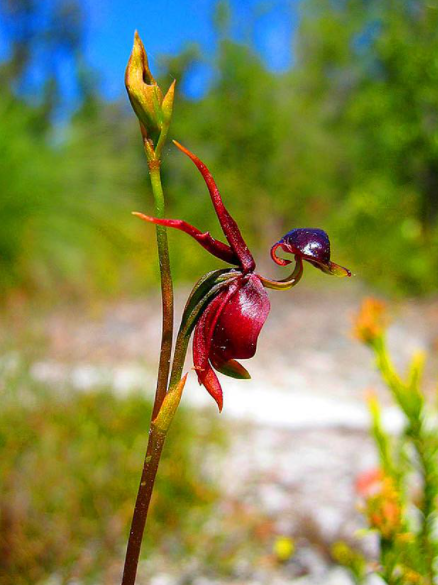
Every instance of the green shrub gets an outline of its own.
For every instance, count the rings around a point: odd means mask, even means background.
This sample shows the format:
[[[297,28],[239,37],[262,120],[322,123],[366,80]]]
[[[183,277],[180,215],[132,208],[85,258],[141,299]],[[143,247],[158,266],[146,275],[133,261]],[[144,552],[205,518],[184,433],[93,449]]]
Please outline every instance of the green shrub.
[[[403,420],[402,432],[395,436],[389,435],[382,425],[380,404],[375,393],[370,393],[368,401],[371,415],[371,433],[375,443],[379,459],[379,466],[362,474],[357,480],[357,490],[362,499],[361,507],[369,529],[377,535],[379,547],[378,562],[367,565],[365,559],[342,543],[338,543],[333,552],[336,559],[349,568],[357,583],[364,583],[368,572],[376,573],[387,585],[434,585],[438,575],[437,501],[438,495],[438,414],[436,406],[431,404],[421,386],[425,357],[421,351],[414,355],[406,376],[400,376],[393,363],[387,347],[386,332],[388,321],[384,305],[378,301],[367,298],[356,321],[356,336],[373,351],[378,369]]]

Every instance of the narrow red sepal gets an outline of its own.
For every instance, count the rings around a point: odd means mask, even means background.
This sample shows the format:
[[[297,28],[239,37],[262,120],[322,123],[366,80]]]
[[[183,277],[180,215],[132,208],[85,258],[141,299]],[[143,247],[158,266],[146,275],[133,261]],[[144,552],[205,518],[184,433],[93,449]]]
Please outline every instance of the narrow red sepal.
[[[213,299],[204,311],[199,321],[196,326],[193,339],[193,361],[198,379],[199,383],[204,386],[217,403],[220,412],[222,411],[223,405],[223,395],[221,386],[217,377],[210,364],[209,359],[210,340],[208,336],[209,334],[211,320],[214,316],[217,309],[228,292],[225,291]]]
[[[240,264],[239,258],[228,245],[212,237],[209,232],[202,232],[193,226],[182,220],[166,219],[162,219],[149,216],[139,212],[133,212],[134,215],[145,221],[159,225],[180,230],[194,238],[195,240],[209,252],[220,259],[231,264],[238,265]]]
[[[226,209],[216,184],[210,172],[204,163],[196,156],[178,142],[174,140],[174,144],[193,161],[202,175],[207,186],[220,223],[225,236],[238,258],[244,272],[251,272],[255,267],[255,262],[245,242],[235,221]]]

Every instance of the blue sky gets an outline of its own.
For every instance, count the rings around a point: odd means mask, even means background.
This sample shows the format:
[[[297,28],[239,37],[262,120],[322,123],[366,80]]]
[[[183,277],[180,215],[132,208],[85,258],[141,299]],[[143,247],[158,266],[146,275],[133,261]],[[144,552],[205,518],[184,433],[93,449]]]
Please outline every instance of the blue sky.
[[[103,94],[110,99],[118,98],[124,91],[123,80],[126,63],[131,49],[134,29],[138,29],[147,50],[152,70],[156,70],[158,56],[164,54],[176,54],[188,43],[199,43],[207,63],[193,70],[184,90],[193,99],[200,98],[207,89],[213,73],[208,63],[215,50],[217,39],[213,24],[213,15],[217,0],[80,0],[86,16],[85,58],[97,73],[99,86]],[[233,39],[254,45],[268,68],[274,71],[283,71],[289,68],[293,62],[292,47],[292,37],[297,24],[297,7],[299,0],[231,0],[232,14],[230,35]],[[74,100],[75,89],[72,84],[71,67],[66,63],[61,66],[61,79],[66,100]],[[37,88],[44,75],[44,66],[36,55],[36,62],[31,69],[32,81]],[[7,56],[7,46],[0,21],[0,58]],[[49,5],[57,0],[40,0]]]
[[[189,0],[185,1],[171,0],[83,0],[88,19],[88,35],[86,48],[88,61],[99,71],[103,73],[103,92],[109,97],[115,97],[122,91],[123,74],[132,43],[133,31],[138,29],[149,55],[152,69],[157,55],[168,53],[177,54],[187,43],[196,42],[200,44],[207,58],[212,55],[217,40],[212,20],[216,0]],[[297,21],[296,2],[281,0],[262,2],[258,0],[232,1],[232,19],[231,36],[241,42],[253,42],[268,67],[281,72],[291,66],[292,61],[291,38]],[[208,86],[210,73],[207,67],[203,70],[195,71],[186,90],[197,98]]]

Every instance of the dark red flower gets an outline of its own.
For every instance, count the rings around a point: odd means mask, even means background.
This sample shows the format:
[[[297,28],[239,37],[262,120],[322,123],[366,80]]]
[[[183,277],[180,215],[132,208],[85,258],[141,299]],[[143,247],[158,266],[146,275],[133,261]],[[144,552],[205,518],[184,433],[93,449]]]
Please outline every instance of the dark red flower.
[[[249,372],[235,359],[247,359],[253,357],[256,351],[257,339],[269,313],[270,307],[269,299],[258,275],[252,273],[239,276],[213,299],[203,313],[195,329],[193,344],[193,359],[199,382],[203,384],[216,401],[221,411],[223,403],[222,389],[213,368],[226,375],[237,378],[249,378]]]
[[[153,218],[140,213],[134,214],[146,221],[184,231],[195,239],[213,255],[236,267],[203,310],[195,327],[193,343],[193,361],[199,382],[207,389],[222,411],[223,399],[222,389],[215,371],[237,378],[249,378],[249,372],[236,360],[252,358],[256,351],[258,337],[270,311],[270,303],[265,288],[288,289],[295,285],[303,274],[303,259],[331,274],[350,275],[349,271],[330,262],[330,245],[327,234],[321,230],[292,230],[273,247],[271,254],[275,262],[284,266],[292,261],[277,258],[275,251],[279,246],[285,251],[294,254],[296,265],[290,277],[279,281],[267,279],[255,273],[255,262],[244,240],[236,223],[225,207],[214,180],[204,163],[180,144],[174,141],[177,147],[190,157],[201,173],[206,183],[218,218],[228,244],[215,239],[207,232],[203,232],[181,220]]]

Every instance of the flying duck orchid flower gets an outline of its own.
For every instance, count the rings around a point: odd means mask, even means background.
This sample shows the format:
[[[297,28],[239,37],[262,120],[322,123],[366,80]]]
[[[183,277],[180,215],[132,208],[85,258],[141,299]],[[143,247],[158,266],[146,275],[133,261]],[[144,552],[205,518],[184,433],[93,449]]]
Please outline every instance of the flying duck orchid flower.
[[[223,404],[223,392],[215,370],[229,376],[242,379],[249,378],[249,372],[236,360],[252,358],[256,351],[258,337],[270,311],[270,303],[265,288],[286,290],[296,285],[303,275],[303,259],[327,273],[342,276],[350,276],[350,272],[330,261],[330,242],[326,233],[318,229],[295,229],[287,234],[272,247],[271,256],[276,263],[284,266],[293,262],[275,256],[278,248],[294,255],[295,267],[291,275],[283,280],[272,280],[255,273],[256,263],[241,234],[237,224],[226,209],[214,179],[205,164],[196,156],[174,140],[175,145],[191,159],[203,176],[227,243],[215,239],[209,233],[201,231],[182,220],[154,218],[137,212],[133,213],[147,222],[177,229],[190,235],[210,253],[235,267],[227,271],[221,285],[216,280],[205,298],[209,297],[196,319],[193,342],[193,362],[199,381],[212,396],[221,411]]]
[[[271,249],[271,258],[279,265],[284,266],[291,263],[292,261],[280,258],[276,255],[276,251],[279,247],[284,251],[295,255],[308,262],[325,273],[342,277],[345,276],[351,276],[351,272],[347,269],[330,261],[330,243],[329,238],[326,232],[317,228],[297,228],[290,231],[277,242]]]

